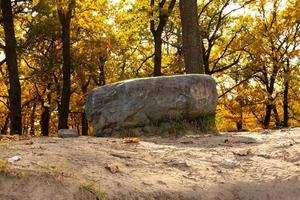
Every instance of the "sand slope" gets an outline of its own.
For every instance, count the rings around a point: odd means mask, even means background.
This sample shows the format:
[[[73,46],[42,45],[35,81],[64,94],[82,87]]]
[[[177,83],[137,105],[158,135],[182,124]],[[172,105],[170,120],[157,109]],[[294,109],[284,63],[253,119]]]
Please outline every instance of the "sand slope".
[[[259,133],[245,133],[223,134],[219,136],[206,135],[197,137],[193,136],[174,139],[166,138],[143,138],[139,144],[125,144],[122,139],[85,137],[65,139],[51,138],[33,138],[30,143],[28,140],[16,142],[10,145],[0,145],[0,160],[2,164],[2,169],[6,174],[23,172],[28,177],[44,174],[55,177],[55,181],[51,179],[48,185],[55,193],[62,193],[65,199],[72,199],[74,192],[78,194],[78,188],[66,193],[56,181],[65,182],[62,184],[77,185],[85,190],[91,191],[101,199],[249,199],[281,199],[300,200],[300,129],[290,129]],[[3,185],[16,179],[2,173],[0,177],[0,199],[8,199],[12,193]],[[39,195],[45,199],[45,188],[34,190],[29,190],[26,195],[39,199]],[[14,163],[4,163],[8,158],[19,154],[23,159]],[[74,195],[79,199],[88,199],[79,195]],[[23,179],[18,175],[17,183]],[[13,199],[20,199],[15,193]]]

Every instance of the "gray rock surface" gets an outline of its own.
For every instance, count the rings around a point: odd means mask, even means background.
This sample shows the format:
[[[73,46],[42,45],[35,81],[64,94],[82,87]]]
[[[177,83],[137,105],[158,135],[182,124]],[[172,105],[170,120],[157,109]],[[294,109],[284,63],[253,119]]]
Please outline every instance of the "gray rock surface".
[[[183,119],[192,120],[207,114],[215,113],[217,102],[217,95],[216,84],[214,80],[211,76],[205,75],[191,74],[189,75],[183,75],[145,78],[129,80],[107,85],[97,88],[90,92],[86,104],[86,111],[88,120],[93,124],[95,135],[99,136],[110,135],[112,132],[124,129],[140,127],[144,127],[147,125],[159,124],[174,119]]]
[[[60,129],[58,132],[58,137],[63,138],[79,137],[79,135],[77,131],[73,129]]]

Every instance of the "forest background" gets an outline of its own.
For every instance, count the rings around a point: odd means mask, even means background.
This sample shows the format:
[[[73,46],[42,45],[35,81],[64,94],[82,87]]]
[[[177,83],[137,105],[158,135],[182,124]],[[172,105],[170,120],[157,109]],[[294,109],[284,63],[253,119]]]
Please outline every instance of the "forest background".
[[[59,128],[66,128],[61,124],[67,124],[71,128],[77,129],[83,136],[92,132],[88,125],[84,110],[85,99],[89,91],[95,87],[127,79],[154,76],[184,74],[186,70],[184,60],[179,2],[175,0],[65,0],[15,1],[1,0],[2,10],[0,18],[0,134],[10,133],[11,122],[10,117],[9,94],[11,86],[7,62],[5,38],[5,2],[10,2],[13,16],[19,82],[21,91],[22,134],[43,135],[55,135]],[[197,16],[200,32],[200,42],[205,73],[213,76],[217,82],[219,101],[217,111],[217,127],[219,131],[250,130],[258,128],[272,128],[294,126],[300,126],[300,72],[299,68],[300,42],[300,1],[293,0],[199,0]],[[68,103],[62,95],[65,90],[63,74],[68,73],[64,67],[67,63],[70,67],[70,99]],[[67,122],[60,121],[60,113],[66,113]],[[64,62],[65,55],[71,59],[69,63]],[[66,112],[66,105],[70,105],[70,110]],[[68,45],[63,41],[69,41]]]

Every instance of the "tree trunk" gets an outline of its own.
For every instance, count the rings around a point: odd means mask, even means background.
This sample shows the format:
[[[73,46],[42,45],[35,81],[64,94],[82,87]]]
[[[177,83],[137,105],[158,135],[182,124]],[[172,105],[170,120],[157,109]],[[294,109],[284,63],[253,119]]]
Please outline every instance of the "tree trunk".
[[[209,68],[209,54],[207,54],[206,55],[205,50],[203,42],[203,40],[201,46],[202,46],[203,58],[203,62],[205,74],[209,74],[209,75],[211,74],[211,70]]]
[[[49,131],[50,115],[51,117],[50,112],[51,98],[51,94],[50,91],[47,95],[47,101],[46,105],[45,102],[42,98],[41,101],[42,111],[40,124],[41,126],[41,132],[43,136],[49,136]],[[50,85],[48,85],[49,90],[50,89]]]
[[[154,36],[155,49],[154,58],[154,76],[161,76],[161,70],[162,54],[162,38],[161,34],[160,34],[156,32]]]
[[[240,110],[240,114],[239,112],[240,116],[236,124],[238,132],[239,131],[243,129],[243,100],[239,100]]]
[[[105,75],[105,64],[107,60],[105,56],[101,56],[100,54],[99,61],[99,80],[97,80],[95,81],[97,86],[104,86],[106,84]],[[81,133],[83,136],[87,136],[88,134],[88,130],[89,126],[88,121],[86,118],[86,114],[87,113],[83,112],[81,114]],[[82,92],[84,95],[87,94],[88,84],[86,84],[86,85],[82,87]]]
[[[71,65],[70,44],[70,30],[71,12],[71,8],[69,8],[66,14],[63,10],[58,10],[59,16],[59,17],[62,29],[62,33],[63,53],[63,69],[62,67],[63,75],[63,85],[61,99],[59,113],[59,122],[58,129],[67,129],[68,127],[68,119],[70,110],[69,108],[71,92]]]
[[[22,134],[22,126],[21,103],[21,88],[19,80],[19,75],[17,63],[16,44],[13,19],[12,11],[11,2],[10,0],[1,0],[1,7],[3,19],[3,23],[5,38],[5,47],[6,63],[8,68],[9,80],[9,99],[10,121],[10,134]]]
[[[284,92],[283,103],[283,112],[284,110],[283,119],[283,127],[287,127],[289,126],[288,122],[289,118],[288,103],[288,99],[289,85],[289,81],[286,81],[285,84]]]
[[[42,106],[43,111],[42,112],[40,124],[41,126],[41,132],[43,136],[49,136],[49,128],[50,114],[50,110],[48,106]]]
[[[151,10],[152,8],[151,15],[152,17],[150,21],[150,29],[154,39],[154,72],[153,76],[161,76],[161,72],[162,54],[162,35],[164,28],[166,25],[169,17],[174,8],[176,1],[177,0],[171,0],[166,11],[166,1],[160,1],[159,6],[159,22],[156,29],[155,27],[154,12],[153,13],[154,8],[155,0],[151,0],[150,2]]]
[[[180,11],[182,30],[183,51],[186,70],[186,73],[194,73],[203,74],[204,72],[203,52],[200,32],[198,22],[197,0],[180,0]]]
[[[81,133],[83,136],[87,136],[88,134],[88,120],[87,120],[85,111],[84,110],[81,114]],[[84,85],[83,85],[82,89],[82,93],[85,95],[87,94],[88,90],[89,81]],[[102,82],[100,79],[100,83]],[[101,77],[100,78],[101,80]]]
[[[243,129],[243,121],[242,120],[238,120],[236,123],[237,130],[240,131]]]
[[[277,128],[280,127],[281,127],[281,123],[279,115],[277,109],[276,104],[273,105],[273,109],[275,120],[275,124]]]
[[[271,119],[271,114],[273,106],[272,104],[267,104],[266,106],[266,110],[265,117],[263,123],[265,129],[268,129],[269,127],[269,126]]]
[[[83,136],[87,136],[88,134],[88,121],[87,121],[85,112],[84,112],[82,113],[81,114],[81,122],[82,128],[81,132]]]
[[[289,105],[288,99],[289,87],[289,80],[290,68],[290,64],[289,59],[287,59],[287,63],[286,68],[284,68],[285,79],[284,86],[283,104],[283,112],[284,110],[283,117],[283,121],[282,123],[283,127],[289,127],[289,122],[288,124],[289,118],[289,109],[288,111]]]
[[[30,135],[34,135],[35,133],[35,119],[36,105],[36,101],[34,101],[33,104],[32,111],[30,117]]]
[[[265,117],[263,123],[265,129],[268,129],[271,121],[272,110],[274,106],[276,103],[274,97],[272,97],[274,90],[274,88],[276,77],[278,70],[277,70],[278,68],[276,66],[276,70],[274,69],[270,78],[270,81],[269,85],[266,85],[267,92],[268,94],[268,98],[266,104],[266,110]],[[275,69],[275,66],[274,67]]]
[[[100,56],[99,61],[100,62],[99,65],[99,72],[100,70],[99,77],[99,86],[102,86],[106,84],[105,77],[105,64],[107,60],[105,57]]]

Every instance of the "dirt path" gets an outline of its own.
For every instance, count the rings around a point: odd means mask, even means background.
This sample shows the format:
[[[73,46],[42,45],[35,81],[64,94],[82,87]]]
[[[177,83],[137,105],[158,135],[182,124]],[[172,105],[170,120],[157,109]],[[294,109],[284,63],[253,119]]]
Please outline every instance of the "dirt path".
[[[144,138],[139,144],[126,144],[121,139],[84,137],[67,139],[51,138],[35,138],[14,143],[10,145],[0,145],[0,168],[5,172],[26,170],[30,174],[45,173],[56,177],[60,180],[66,181],[70,179],[73,182],[94,193],[101,199],[217,199],[281,199],[300,200],[300,129],[292,129],[290,130],[281,130],[264,133],[245,133],[225,134],[218,136],[185,137],[177,139],[157,138]],[[10,193],[2,186],[6,180],[0,173],[0,198],[9,197]],[[21,156],[21,160],[11,163],[6,163],[6,159],[17,155]],[[52,187],[52,192],[56,194],[60,191]],[[68,199],[66,194],[62,194],[63,199]],[[36,191],[32,189],[32,195],[36,195]]]

